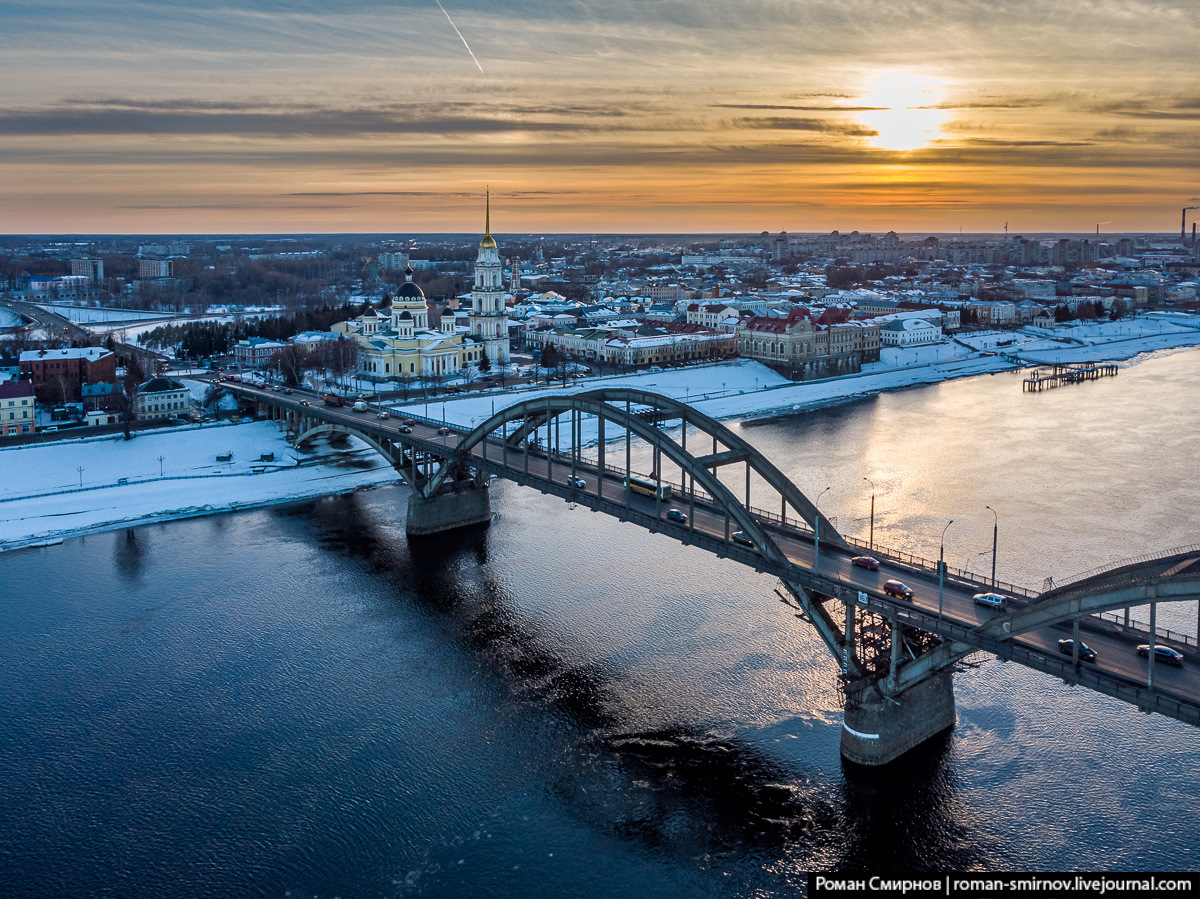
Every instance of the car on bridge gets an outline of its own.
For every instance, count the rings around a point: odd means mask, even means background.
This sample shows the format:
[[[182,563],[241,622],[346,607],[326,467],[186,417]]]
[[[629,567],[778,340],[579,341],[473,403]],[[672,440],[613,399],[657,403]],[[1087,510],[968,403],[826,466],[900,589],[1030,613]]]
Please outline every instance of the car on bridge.
[[[688,518],[687,514],[677,509],[670,509],[666,514],[667,519],[681,524],[685,524],[688,522]]]
[[[1095,651],[1080,640],[1078,654],[1079,661],[1095,662],[1097,656]],[[1072,655],[1074,651],[1074,640],[1070,638],[1066,638],[1058,641],[1057,647],[1059,652],[1063,654]]]
[[[390,418],[390,414],[388,410],[380,410],[377,414],[377,418],[382,420],[386,420]]]
[[[569,486],[578,489],[583,489],[586,487],[586,483],[581,477],[573,477],[568,480]]]
[[[975,604],[986,606],[990,608],[1001,610],[1005,609],[1006,599],[1003,595],[995,593],[980,593],[974,595],[973,599]]]
[[[1178,667],[1182,667],[1184,659],[1182,654],[1170,647],[1159,645],[1155,645],[1155,661]],[[1149,644],[1142,644],[1137,647],[1137,651],[1140,656],[1149,658]]]
[[[399,433],[404,434],[412,434],[412,427],[407,425],[402,425],[399,429]]]
[[[753,548],[754,548],[754,543],[751,537],[746,532],[738,530],[731,535],[731,539],[736,543]]]
[[[451,433],[451,429],[447,426],[443,426],[437,429],[437,435],[447,435]]]
[[[869,570],[873,571],[877,570],[880,564],[878,560],[870,556],[855,556],[851,561],[853,565]]]
[[[900,580],[890,579],[884,583],[883,592],[888,595],[897,598],[912,601],[914,597],[914,591]]]

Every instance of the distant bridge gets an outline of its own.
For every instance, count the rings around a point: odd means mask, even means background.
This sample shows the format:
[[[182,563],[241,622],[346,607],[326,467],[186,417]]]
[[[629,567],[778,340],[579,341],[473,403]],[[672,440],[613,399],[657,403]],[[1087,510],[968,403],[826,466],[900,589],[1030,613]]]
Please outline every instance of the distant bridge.
[[[540,394],[500,410],[472,430],[414,416],[409,424],[241,384],[224,384],[242,402],[283,423],[298,446],[324,435],[353,434],[386,456],[411,488],[408,533],[418,535],[491,520],[487,478],[501,477],[639,525],[780,578],[785,592],[779,596],[815,629],[840,666],[845,705],[842,754],[862,764],[884,764],[955,723],[951,672],[969,655],[981,650],[1194,725],[1200,725],[1200,666],[1195,639],[1161,635],[1155,626],[1158,603],[1200,600],[1200,546],[1119,565],[1037,593],[944,567],[940,577],[936,563],[846,538],[778,468],[734,431],[686,404],[639,389],[611,388],[575,394]],[[652,451],[651,473],[632,470],[634,440]],[[1185,656],[1181,668],[1156,661],[1155,646],[1170,644]],[[883,592],[887,578],[900,578],[916,592],[911,602]],[[1004,594],[1007,607],[997,612],[974,602],[973,596],[984,591]],[[770,511],[751,505],[751,479],[755,476],[774,505]],[[877,572],[852,565],[851,558],[868,550],[882,562]],[[1098,656],[1093,664],[1077,658],[1082,630]],[[595,456],[583,454],[585,421],[596,428]],[[1149,628],[1129,620],[1128,608],[1149,605]],[[1074,639],[1072,654],[1060,652],[1059,639]],[[1138,643],[1152,646],[1147,659],[1137,655]],[[677,469],[680,480],[669,484],[663,472]]]

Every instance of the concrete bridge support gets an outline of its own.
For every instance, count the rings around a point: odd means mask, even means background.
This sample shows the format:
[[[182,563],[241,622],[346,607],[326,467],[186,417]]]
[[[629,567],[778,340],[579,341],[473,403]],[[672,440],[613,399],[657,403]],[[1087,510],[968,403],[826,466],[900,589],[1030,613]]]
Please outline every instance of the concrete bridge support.
[[[410,495],[405,532],[410,536],[426,536],[458,528],[491,523],[490,494],[486,486],[469,485],[426,497],[416,490]]]
[[[894,696],[886,695],[881,688],[886,681],[880,681],[847,695],[841,739],[841,755],[848,761],[867,766],[879,766],[887,764],[918,745],[955,725],[956,717],[951,670],[944,670]]]

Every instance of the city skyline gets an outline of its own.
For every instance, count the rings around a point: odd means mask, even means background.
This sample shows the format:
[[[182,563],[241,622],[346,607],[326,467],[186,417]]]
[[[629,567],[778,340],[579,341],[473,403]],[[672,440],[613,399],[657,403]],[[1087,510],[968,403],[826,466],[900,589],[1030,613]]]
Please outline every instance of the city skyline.
[[[497,232],[603,233],[808,231],[989,232],[1169,232],[1199,191],[1200,98],[1189,70],[1199,32],[1189,3],[1117,0],[1061,8],[1045,2],[1002,3],[751,2],[733,9],[701,2],[578,4],[459,2],[248,3],[235,10],[214,2],[0,2],[6,27],[0,95],[0,154],[9,175],[0,191],[4,233],[474,232],[479,229],[481,196],[491,186]]]

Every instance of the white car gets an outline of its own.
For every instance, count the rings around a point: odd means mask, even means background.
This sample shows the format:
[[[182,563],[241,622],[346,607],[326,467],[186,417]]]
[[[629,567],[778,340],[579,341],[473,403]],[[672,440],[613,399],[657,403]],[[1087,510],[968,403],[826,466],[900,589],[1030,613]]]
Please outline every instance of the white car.
[[[986,606],[990,608],[1002,610],[1005,606],[1006,602],[1006,598],[1002,595],[994,593],[981,593],[974,595],[973,599],[976,604]]]

